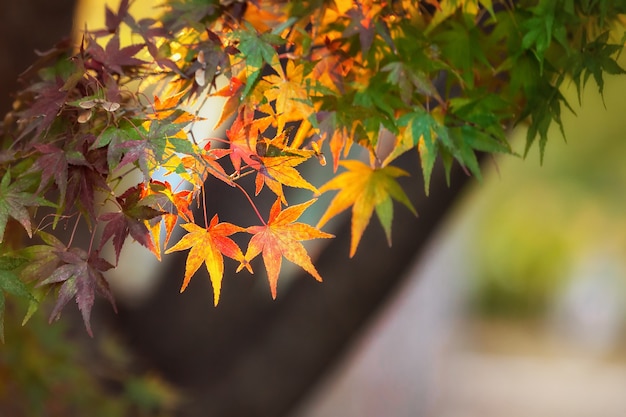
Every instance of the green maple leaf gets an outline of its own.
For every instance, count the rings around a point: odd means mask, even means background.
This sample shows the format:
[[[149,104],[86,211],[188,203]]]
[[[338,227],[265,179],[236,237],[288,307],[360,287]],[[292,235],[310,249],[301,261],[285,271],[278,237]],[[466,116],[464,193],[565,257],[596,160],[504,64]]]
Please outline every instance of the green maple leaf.
[[[28,261],[23,258],[19,258],[8,256],[0,256],[0,341],[4,342],[4,322],[5,292],[15,296],[31,300],[35,300],[24,283],[20,279],[15,270],[17,269]]]
[[[250,24],[246,22],[245,27],[233,33],[233,38],[239,41],[238,49],[246,61],[246,68],[247,76],[246,85],[241,96],[246,98],[260,74],[264,64],[275,65],[279,68],[278,56],[275,47],[284,43],[286,41],[275,33],[267,33],[259,34]]]
[[[391,153],[384,161],[384,166],[400,155],[411,149],[417,147],[420,156],[421,164],[424,180],[425,191],[428,196],[431,174],[441,145],[446,148],[452,148],[453,144],[449,136],[447,128],[435,120],[431,114],[420,108],[415,108],[413,111],[402,116],[398,121],[399,126],[406,127],[398,138],[398,142]]]
[[[567,23],[574,24],[580,24],[574,13],[573,4],[565,4],[555,1],[542,1],[535,7],[530,8],[533,16],[522,22],[520,26],[524,34],[521,41],[522,48],[529,50],[534,54],[540,66],[540,73],[543,73],[545,56],[553,41],[556,40],[566,51],[570,50],[566,26]]]
[[[27,207],[42,206],[55,206],[41,197],[34,195],[34,191],[33,186],[37,184],[31,177],[21,177],[12,183],[11,172],[7,171],[0,182],[0,243],[2,242],[7,222],[9,218],[13,218],[23,226],[29,237],[32,237],[32,231],[31,216],[28,211]],[[33,190],[29,192],[29,188]]]
[[[577,89],[579,104],[581,101],[581,93],[589,78],[593,76],[599,90],[601,96],[603,96],[604,81],[603,76],[605,72],[609,74],[624,74],[626,72],[617,62],[613,57],[623,49],[623,45],[607,43],[609,39],[610,32],[606,31],[591,42],[587,42],[585,34],[583,34],[582,46],[581,51],[573,55],[570,59],[568,67],[569,67]]]
[[[148,131],[137,120],[137,127],[132,123],[124,124],[118,129],[114,129],[105,137],[100,139],[110,141],[107,157],[110,169],[114,167],[118,169],[128,164],[136,164],[147,179],[151,177],[150,173],[156,167],[164,163],[168,155],[174,152],[193,154],[197,152],[192,143],[187,140],[175,137],[188,125],[188,121],[179,123],[175,120],[180,116],[180,112],[176,112],[166,118],[159,120],[151,120]]]

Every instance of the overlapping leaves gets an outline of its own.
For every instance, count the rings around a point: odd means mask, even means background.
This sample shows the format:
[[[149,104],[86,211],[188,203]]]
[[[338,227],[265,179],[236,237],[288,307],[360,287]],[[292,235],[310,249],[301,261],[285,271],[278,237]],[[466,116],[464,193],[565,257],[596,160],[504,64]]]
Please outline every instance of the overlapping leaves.
[[[78,48],[60,42],[22,75],[27,87],[17,94],[14,109],[0,129],[0,259],[28,259],[27,265],[0,265],[0,285],[5,293],[28,297],[21,280],[34,280],[58,297],[51,318],[55,318],[73,297],[91,334],[89,319],[96,292],[114,302],[104,274],[116,263],[127,239],[132,238],[160,257],[179,221],[187,233],[164,253],[189,249],[182,291],[204,263],[213,285],[214,305],[219,302],[226,256],[251,271],[251,261],[261,254],[274,298],[283,257],[321,280],[301,240],[332,237],[320,230],[335,214],[352,209],[352,240],[349,253],[352,257],[375,211],[391,244],[394,199],[415,214],[416,210],[397,180],[409,174],[393,165],[398,157],[411,150],[418,152],[427,194],[436,159],[440,159],[448,176],[454,160],[469,173],[480,179],[480,153],[514,153],[506,139],[506,131],[517,123],[529,123],[526,152],[538,136],[542,159],[551,123],[561,124],[561,106],[570,107],[558,89],[569,76],[580,90],[592,78],[602,92],[605,74],[624,74],[617,60],[626,39],[611,29],[622,27],[626,6],[609,0],[586,2],[540,0],[529,6],[503,1],[341,1],[321,4],[298,0],[291,2],[223,2],[208,5],[201,2],[169,1],[162,19],[136,21],[130,14],[130,2],[122,1],[117,11],[105,8],[106,28],[86,33]],[[206,213],[204,183],[216,179],[243,193],[261,224],[246,227],[219,220],[228,213]],[[188,109],[201,104],[207,95],[227,98],[217,126],[234,118],[225,138],[196,137],[191,128],[202,119]],[[337,192],[316,227],[296,221],[316,200],[291,205],[284,187],[312,194]],[[325,166],[324,149],[332,156],[334,177],[320,188],[301,169],[311,159]],[[31,240],[17,256],[6,258],[10,245],[3,240],[7,223],[16,223]],[[64,243],[52,236],[61,222],[88,229],[90,248],[76,247],[74,233]],[[267,188],[277,197],[266,222],[260,214],[254,199]],[[245,252],[231,235],[251,235]],[[364,151],[369,163],[349,159],[356,148]],[[112,242],[114,263],[102,255],[106,242]],[[253,190],[244,189],[242,178],[254,174]],[[125,26],[134,33],[130,43],[120,35]],[[194,219],[193,204],[203,209],[203,219]],[[140,179],[128,185],[125,180],[138,173]],[[221,194],[206,198],[230,198]]]

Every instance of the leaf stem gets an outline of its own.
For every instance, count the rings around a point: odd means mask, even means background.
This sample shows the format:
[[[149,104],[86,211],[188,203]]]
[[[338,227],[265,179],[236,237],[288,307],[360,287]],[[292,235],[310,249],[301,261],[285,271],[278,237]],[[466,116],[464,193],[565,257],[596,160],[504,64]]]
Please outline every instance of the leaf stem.
[[[244,188],[239,184],[235,182],[233,182],[234,185],[241,190],[251,205],[257,216],[265,227],[267,224],[261,215],[253,201],[250,196]]]
[[[208,221],[207,210],[206,205],[207,207],[206,200],[205,188],[204,184],[201,185],[202,199],[203,213],[204,217],[205,229],[207,229],[208,231],[209,226]]]
[[[67,245],[67,248],[71,247],[73,240],[74,239],[78,224],[79,224],[81,217],[79,213],[77,216],[77,219],[74,225],[69,241]]]

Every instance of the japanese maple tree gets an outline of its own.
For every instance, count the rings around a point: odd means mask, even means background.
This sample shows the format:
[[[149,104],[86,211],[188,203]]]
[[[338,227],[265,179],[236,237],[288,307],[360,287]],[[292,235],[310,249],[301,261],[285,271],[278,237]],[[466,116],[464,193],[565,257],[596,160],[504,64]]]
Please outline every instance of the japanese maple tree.
[[[90,314],[97,293],[115,304],[105,273],[116,266],[124,243],[130,238],[151,250],[157,258],[175,251],[189,250],[185,271],[181,271],[181,292],[204,263],[211,279],[214,305],[218,304],[226,257],[234,261],[233,269],[253,272],[251,261],[261,256],[272,298],[276,296],[283,257],[322,281],[302,241],[333,236],[320,229],[332,218],[350,208],[352,216],[352,242],[345,256],[353,256],[375,211],[390,244],[395,200],[417,215],[417,211],[397,179],[409,174],[393,164],[405,152],[418,152],[427,193],[435,161],[440,159],[448,176],[454,163],[480,179],[479,153],[513,153],[506,132],[516,124],[528,124],[525,154],[537,141],[543,159],[550,125],[561,125],[561,110],[570,106],[558,90],[566,80],[582,90],[591,77],[601,92],[605,74],[624,74],[617,60],[625,42],[626,4],[609,0],[539,0],[345,1],[301,0],[288,2],[252,1],[168,0],[159,19],[136,20],[129,12],[129,0],[123,0],[117,10],[105,9],[105,28],[89,28],[75,45],[63,41],[44,53],[22,75],[23,86],[0,128],[0,330],[5,295],[29,299],[28,318],[46,296],[57,299],[49,320],[57,319],[65,305],[74,298],[91,335]],[[245,196],[251,215],[249,224],[232,224],[227,213],[209,213],[203,184],[219,180]],[[202,118],[188,109],[212,96],[227,98],[217,125],[230,124],[225,138],[195,137],[191,128]],[[297,220],[324,193],[335,193],[316,226]],[[335,176],[325,184],[316,184],[301,168],[309,159]],[[89,230],[89,245],[79,246],[73,232],[67,241],[59,240],[59,227]],[[275,202],[266,217],[254,202],[260,193],[273,193]],[[298,188],[309,194],[303,201],[293,201],[284,188]],[[186,233],[176,242],[169,242],[177,223]],[[115,252],[111,260],[103,258],[102,249],[110,241]],[[254,189],[248,189],[240,179],[254,175]],[[246,246],[232,238],[235,234],[248,237]],[[130,43],[123,42],[122,29],[131,31]],[[140,179],[129,187],[126,180],[138,174]]]

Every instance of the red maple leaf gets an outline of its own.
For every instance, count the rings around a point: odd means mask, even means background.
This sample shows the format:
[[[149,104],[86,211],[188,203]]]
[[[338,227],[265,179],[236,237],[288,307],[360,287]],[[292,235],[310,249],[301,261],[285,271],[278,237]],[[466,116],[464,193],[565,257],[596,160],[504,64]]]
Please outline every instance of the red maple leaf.
[[[245,230],[253,236],[249,243],[245,256],[245,262],[240,265],[239,270],[262,252],[263,259],[269,280],[272,298],[276,299],[278,277],[280,272],[283,257],[301,267],[317,280],[322,281],[321,277],[313,265],[306,250],[300,241],[318,238],[333,238],[333,235],[323,232],[307,224],[296,221],[307,208],[317,200],[314,199],[302,204],[290,206],[281,212],[281,202],[279,197],[271,208],[269,220],[266,225],[249,227]]]
[[[342,35],[348,37],[358,33],[361,50],[363,56],[367,55],[374,39],[376,28],[373,16],[373,9],[362,4],[358,4],[358,7],[354,7],[347,11],[346,15],[350,18],[350,23]]]
[[[54,80],[42,82],[33,85],[30,89],[34,95],[34,99],[31,106],[25,111],[24,118],[31,119],[29,124],[25,128],[20,137],[27,135],[31,131],[35,130],[35,136],[38,136],[49,129],[65,105],[69,92],[63,89],[64,82],[60,77]]]
[[[58,188],[60,195],[59,200],[61,203],[64,201],[67,188],[68,176],[68,163],[65,151],[51,144],[38,144],[34,147],[42,154],[35,161],[34,168],[41,170],[41,180],[38,192],[48,185],[52,177]]]
[[[256,137],[250,134],[251,130],[250,125],[244,121],[242,116],[239,116],[233,123],[226,133],[230,146],[230,158],[236,173],[240,173],[242,162],[253,168],[258,169],[261,165],[257,157],[255,160],[256,152]]]
[[[119,35],[116,33],[109,41],[104,49],[94,39],[90,39],[86,50],[93,58],[97,62],[106,68],[115,73],[122,75],[125,73],[123,67],[138,66],[147,63],[135,57],[138,52],[146,46],[143,44],[132,45],[120,48],[120,42]]]
[[[129,235],[142,245],[147,248],[156,255],[157,251],[150,235],[146,222],[163,214],[164,212],[144,204],[143,205],[141,200],[143,188],[142,183],[141,185],[130,188],[120,196],[115,198],[121,210],[117,212],[106,213],[99,216],[99,220],[108,222],[104,228],[100,245],[100,249],[112,236],[114,249],[116,254],[116,262],[118,262],[121,250],[125,241]]]
[[[87,135],[79,140],[80,143],[75,147],[75,152],[71,152],[71,157],[67,157],[70,153],[66,153],[68,165],[68,175],[67,188],[64,205],[66,213],[77,206],[88,213],[91,219],[95,219],[95,195],[97,189],[110,193],[111,191],[107,182],[108,171],[105,148],[89,149],[92,143],[94,138]]]
[[[215,124],[214,129],[216,129],[220,126],[238,110],[241,103],[241,95],[245,85],[238,77],[232,77],[228,85],[213,94],[222,97],[228,97],[224,105],[220,118]]]
[[[99,257],[97,253],[89,254],[82,249],[74,248],[67,251],[56,252],[63,264],[54,270],[48,278],[38,284],[37,286],[59,284],[57,299],[50,316],[50,322],[60,317],[60,313],[69,300],[75,298],[83,319],[88,334],[93,337],[90,321],[90,316],[97,292],[107,298],[117,313],[116,305],[108,284],[102,273],[114,267],[110,263]]]
[[[108,6],[105,6],[105,24],[110,34],[116,32],[122,22],[128,14],[129,4],[129,0],[122,0],[118,9],[117,13],[113,12]]]

